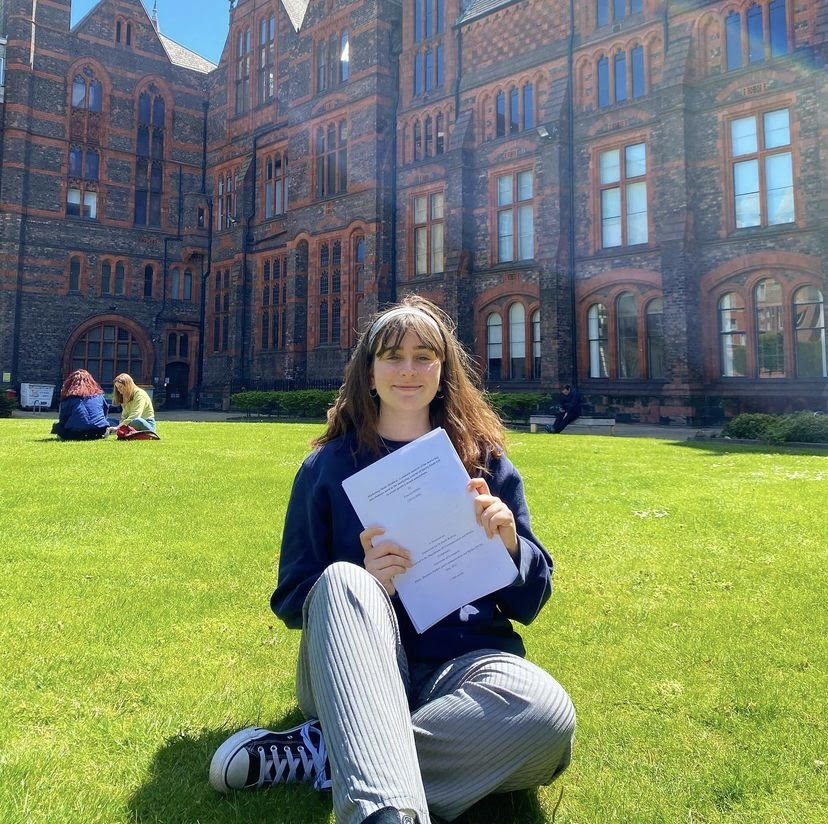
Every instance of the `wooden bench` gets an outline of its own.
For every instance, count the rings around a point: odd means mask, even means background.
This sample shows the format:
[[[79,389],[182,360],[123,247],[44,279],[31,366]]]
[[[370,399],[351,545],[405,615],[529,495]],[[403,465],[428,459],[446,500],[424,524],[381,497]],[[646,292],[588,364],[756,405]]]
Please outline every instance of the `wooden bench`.
[[[609,428],[609,434],[614,435],[615,419],[611,418],[587,417],[581,416],[567,426],[567,430],[580,427],[589,430],[604,427]],[[539,427],[550,426],[554,423],[556,416],[552,415],[531,415],[529,419],[531,432],[536,433]]]

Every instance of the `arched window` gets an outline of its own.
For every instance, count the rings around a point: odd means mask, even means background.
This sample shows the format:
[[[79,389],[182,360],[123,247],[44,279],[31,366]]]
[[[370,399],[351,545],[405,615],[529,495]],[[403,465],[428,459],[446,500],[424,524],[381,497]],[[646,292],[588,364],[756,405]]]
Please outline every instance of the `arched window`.
[[[738,12],[733,11],[725,18],[725,32],[726,66],[728,71],[740,68],[743,60],[742,51],[741,26],[741,18]]]
[[[132,41],[132,28],[131,23],[127,23],[126,28],[126,45],[131,45]]]
[[[122,37],[122,23],[119,19],[116,23],[116,43],[121,43]]]
[[[608,344],[608,317],[606,307],[600,303],[591,305],[588,311],[588,336],[590,368],[589,373],[590,378],[604,378],[608,376],[609,349]]]
[[[356,285],[356,290],[359,294],[365,291],[365,271],[366,245],[364,236],[359,236],[355,238],[354,247],[354,259],[355,267],[354,274],[355,276],[353,281]]]
[[[775,279],[764,279],[757,284],[754,292],[756,312],[756,320],[758,355],[758,374],[760,378],[785,377],[784,358],[784,334],[782,292],[780,284]]]
[[[414,61],[414,76],[413,81],[414,91],[414,95],[418,95],[422,93],[423,89],[423,56],[421,52],[417,52]]]
[[[763,32],[762,9],[758,4],[754,4],[747,10],[748,52],[748,62],[752,63],[764,60],[764,41]]]
[[[747,373],[747,356],[745,310],[744,303],[738,293],[726,293],[718,300],[718,309],[721,363],[721,376],[726,377],[745,377]]]
[[[619,50],[614,57],[615,91],[615,103],[624,101],[627,97],[626,70],[626,55],[623,51]]]
[[[796,373],[798,378],[814,378],[827,377],[826,362],[826,344],[823,296],[820,290],[813,286],[803,286],[794,293],[794,321],[796,332]]]
[[[638,98],[644,96],[646,91],[645,76],[644,50],[641,45],[637,45],[632,49],[631,56],[632,90],[632,94],[633,98]]]
[[[496,136],[499,137],[505,136],[506,132],[506,98],[505,94],[502,90],[497,93],[496,100]]]
[[[502,321],[501,316],[497,313],[492,313],[487,316],[486,323],[487,357],[487,373],[489,381],[500,381],[502,377]]]
[[[423,159],[422,130],[419,119],[414,124],[414,160],[418,161]]]
[[[192,300],[192,287],[193,275],[191,269],[186,269],[184,273],[183,284],[183,293],[182,298],[185,300]]]
[[[328,308],[328,301],[324,299],[320,301],[319,320],[319,341],[320,345],[328,344],[330,340],[329,335]]]
[[[101,295],[110,295],[112,286],[111,281],[111,263],[107,261],[103,261],[101,268]]]
[[[171,299],[176,300],[180,298],[180,271],[177,267],[172,270],[170,294]]]
[[[430,115],[425,118],[425,157],[431,157],[433,154],[433,128],[431,115]]]
[[[509,332],[510,378],[514,380],[523,380],[526,376],[526,334],[525,311],[523,304],[515,302],[509,307]]]
[[[541,375],[541,337],[540,310],[536,310],[532,315],[531,321],[532,329],[533,365],[533,378],[540,381]]]
[[[101,113],[102,109],[102,86],[100,82],[94,79],[90,82],[89,91],[89,111]]]
[[[635,298],[631,293],[623,293],[617,298],[616,305],[617,331],[618,376],[623,379],[640,377],[640,365],[638,331],[638,322]]]
[[[651,379],[665,378],[664,341],[663,318],[663,301],[660,297],[652,300],[647,304],[646,315],[646,329],[648,376]]]
[[[534,94],[533,83],[528,83],[523,86],[523,129],[527,130],[535,127]]]
[[[153,289],[154,271],[152,265],[146,265],[144,272],[144,285],[143,294],[145,298],[151,298],[153,295]]]
[[[509,123],[509,131],[511,135],[520,131],[519,94],[518,88],[514,87],[510,90],[509,97],[509,108],[510,112]]]
[[[86,88],[86,82],[83,76],[79,75],[74,77],[72,87],[72,107],[83,109],[87,108]]]
[[[241,115],[248,111],[250,100],[250,68],[251,36],[249,29],[237,33],[235,93],[235,115]]]
[[[438,155],[444,153],[445,147],[444,121],[444,117],[442,113],[438,113],[436,117],[436,137],[435,154]]]
[[[788,40],[786,7],[785,0],[772,0],[769,6],[769,17],[770,39],[771,56],[774,57],[788,53]]]
[[[605,55],[598,59],[597,68],[597,94],[599,107],[607,107],[610,103],[609,72],[609,60]]]
[[[161,227],[161,207],[163,191],[163,172],[165,129],[165,100],[154,86],[150,86],[148,91],[139,94],[136,160],[134,223],[137,226]]]
[[[115,269],[115,275],[114,294],[117,296],[121,296],[125,294],[125,265],[121,262],[117,262]]]
[[[81,258],[77,257],[72,257],[70,260],[69,277],[69,292],[78,292],[80,288]]]
[[[104,323],[90,328],[73,344],[70,360],[70,370],[86,369],[103,385],[111,384],[115,375],[124,372],[131,374],[138,382],[145,382],[144,365],[140,344],[129,329],[113,323]]]

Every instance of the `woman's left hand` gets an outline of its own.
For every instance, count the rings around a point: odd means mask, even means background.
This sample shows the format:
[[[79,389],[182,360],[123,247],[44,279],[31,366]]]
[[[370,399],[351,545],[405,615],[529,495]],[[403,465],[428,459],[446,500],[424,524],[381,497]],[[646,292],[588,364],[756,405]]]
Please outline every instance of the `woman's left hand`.
[[[489,539],[497,533],[512,557],[517,557],[519,545],[513,513],[501,499],[492,495],[485,480],[481,478],[472,478],[469,482],[468,489],[477,493],[475,500],[475,513],[477,521],[484,529]]]

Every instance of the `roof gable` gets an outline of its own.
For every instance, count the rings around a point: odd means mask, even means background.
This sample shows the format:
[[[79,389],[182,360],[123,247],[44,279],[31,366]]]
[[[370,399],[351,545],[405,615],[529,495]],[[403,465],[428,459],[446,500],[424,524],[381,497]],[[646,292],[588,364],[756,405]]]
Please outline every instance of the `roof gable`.
[[[517,0],[464,0],[460,17],[457,23],[464,23],[492,12],[500,8],[517,2]]]
[[[282,4],[295,30],[299,31],[304,20],[310,0],[282,0]]]

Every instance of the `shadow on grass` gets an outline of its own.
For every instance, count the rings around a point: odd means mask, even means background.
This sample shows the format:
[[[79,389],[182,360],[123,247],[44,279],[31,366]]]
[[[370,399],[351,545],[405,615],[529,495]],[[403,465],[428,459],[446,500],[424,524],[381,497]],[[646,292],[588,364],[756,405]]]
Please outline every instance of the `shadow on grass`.
[[[232,731],[223,730],[205,730],[196,735],[180,735],[166,742],[155,754],[146,781],[129,800],[129,821],[134,824],[255,824],[266,821],[275,824],[327,824],[332,817],[331,794],[315,792],[308,784],[280,785],[264,791],[234,793],[226,796],[216,793],[208,783],[208,770],[213,753]],[[488,797],[457,818],[454,824],[548,824],[535,790]],[[273,728],[287,728],[302,720],[296,715],[292,715],[273,724]]]
[[[696,439],[692,440],[669,442],[669,446],[674,447],[694,449],[708,452],[715,455],[721,455],[727,453],[746,453],[776,455],[778,454],[828,456],[828,444],[790,444],[776,445],[767,443],[755,442],[735,441],[723,439]]]

